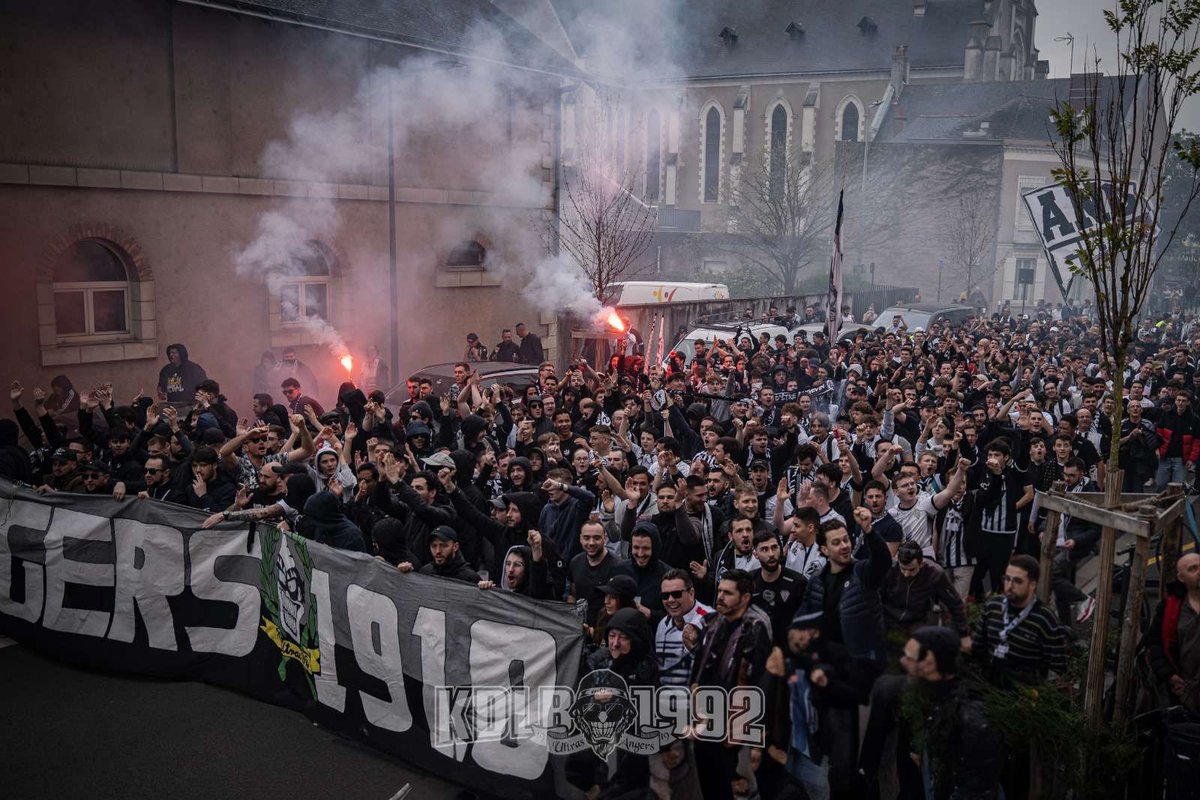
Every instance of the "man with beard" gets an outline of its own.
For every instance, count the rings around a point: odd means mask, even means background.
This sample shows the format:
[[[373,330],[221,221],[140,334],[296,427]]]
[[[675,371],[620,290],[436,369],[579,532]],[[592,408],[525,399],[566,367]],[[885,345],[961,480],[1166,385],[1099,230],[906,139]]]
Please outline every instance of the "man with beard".
[[[478,585],[481,579],[477,572],[467,564],[460,551],[457,531],[446,525],[440,525],[429,532],[429,549],[432,560],[424,565],[418,570],[422,574],[458,580]],[[411,572],[415,568],[411,562],[402,562],[396,566],[402,572]]]
[[[699,592],[704,599],[713,597],[715,588],[727,572],[737,569],[750,573],[759,568],[760,565],[754,554],[753,543],[755,530],[760,527],[759,521],[736,517],[731,523],[729,542],[703,566],[694,560],[688,565],[700,583]]]
[[[670,567],[681,566],[703,558],[703,549],[692,521],[687,512],[684,500],[687,489],[686,481],[681,478],[677,484],[666,484],[659,487],[656,493],[658,511],[650,519],[658,531],[661,548],[658,552],[658,557]],[[622,538],[628,539],[635,525],[634,510],[641,499],[636,489],[626,490],[628,502],[624,518],[621,522]]]
[[[605,545],[607,537],[602,524],[596,518],[592,518],[581,527],[579,539],[582,551],[573,558],[568,567],[569,588],[567,602],[573,603],[580,599],[587,600],[586,624],[593,625],[603,603],[603,593],[599,590],[615,573],[619,559],[610,553]]]
[[[551,596],[543,550],[543,539],[538,531],[531,529],[528,533],[527,545],[516,545],[510,548],[504,559],[500,588],[535,599],[550,600],[559,598]],[[496,587],[495,582],[490,580],[480,580],[479,589],[492,589]]]
[[[771,620],[775,645],[782,647],[786,645],[788,626],[800,607],[808,581],[800,574],[783,566],[783,555],[779,540],[774,532],[761,528],[753,536],[753,554],[760,567],[752,572],[754,583],[752,595],[753,602],[767,612]]]
[[[661,541],[657,527],[650,520],[639,520],[634,526],[630,536],[630,559],[619,564],[617,574],[630,576],[638,586],[638,609],[649,618],[662,613],[663,607],[660,596],[662,578],[670,568],[659,559],[658,554],[661,549]]]
[[[692,576],[682,569],[671,569],[662,576],[660,598],[666,614],[657,626],[655,634],[655,649],[658,660],[661,683],[665,685],[686,686],[692,665],[692,656],[706,617],[712,613],[713,609],[697,601]]]
[[[1010,686],[1015,683],[1039,683],[1052,671],[1061,674],[1066,670],[1065,642],[1063,632],[1051,610],[1037,598],[1036,594],[1040,571],[1038,561],[1028,555],[1015,555],[1010,560],[1004,575],[1004,594],[987,600],[975,627],[972,652],[984,665],[991,680],[1001,686]]]
[[[694,691],[702,687],[718,687],[729,690],[742,686],[757,686],[764,673],[766,661],[771,651],[772,634],[770,619],[762,609],[752,604],[753,578],[746,571],[734,570],[725,574],[717,587],[715,615],[709,615],[703,636],[693,664],[690,683]],[[755,790],[747,747],[730,747],[724,742],[713,742],[701,740],[695,742],[696,761],[706,800],[733,800],[732,784],[740,777],[749,781],[752,794]]]

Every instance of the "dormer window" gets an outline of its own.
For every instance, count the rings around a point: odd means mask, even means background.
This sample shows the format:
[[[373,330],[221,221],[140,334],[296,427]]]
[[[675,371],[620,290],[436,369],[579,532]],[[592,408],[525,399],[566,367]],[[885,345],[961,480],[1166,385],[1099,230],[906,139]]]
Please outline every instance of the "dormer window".
[[[877,24],[870,16],[865,16],[858,22],[857,26],[863,34],[873,33],[877,31]]]
[[[728,26],[723,28],[719,35],[727,46],[733,45],[737,41],[738,37],[736,29]]]
[[[785,30],[785,32],[791,39],[795,40],[801,38],[804,33],[804,29],[801,25],[794,21],[791,21]]]
[[[450,252],[445,261],[445,268],[461,270],[468,269],[484,269],[487,254],[485,247],[475,240],[466,240]]]

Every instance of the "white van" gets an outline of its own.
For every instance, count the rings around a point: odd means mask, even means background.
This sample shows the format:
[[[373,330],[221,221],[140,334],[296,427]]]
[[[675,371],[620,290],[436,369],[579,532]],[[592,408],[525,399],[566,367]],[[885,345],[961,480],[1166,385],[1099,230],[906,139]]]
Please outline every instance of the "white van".
[[[619,306],[646,305],[702,301],[720,301],[729,299],[729,290],[726,285],[715,283],[675,282],[663,281],[625,281],[613,283],[614,293],[612,304]]]

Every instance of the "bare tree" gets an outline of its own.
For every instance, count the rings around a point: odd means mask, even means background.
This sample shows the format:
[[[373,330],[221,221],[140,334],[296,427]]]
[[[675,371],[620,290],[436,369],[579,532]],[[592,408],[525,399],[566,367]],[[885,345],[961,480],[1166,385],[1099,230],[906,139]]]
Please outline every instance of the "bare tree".
[[[586,276],[598,300],[605,305],[612,300],[614,283],[634,276],[640,269],[639,261],[651,242],[656,218],[656,209],[641,200],[643,167],[635,153],[626,151],[626,141],[637,141],[638,136],[628,135],[616,121],[617,102],[605,102],[602,97],[596,107],[576,129],[576,143],[573,163],[564,170],[563,191],[564,203],[556,226],[551,228],[552,236]]]
[[[947,253],[952,281],[951,286],[962,285],[963,291],[970,294],[977,283],[989,279],[996,269],[996,262],[988,264],[996,237],[996,218],[991,198],[981,189],[960,195],[957,199],[957,208],[949,217],[942,233],[942,243]]]
[[[813,163],[808,155],[782,151],[769,158],[751,160],[738,181],[732,182],[730,194],[730,213],[737,230],[726,249],[774,281],[783,295],[795,294],[803,272],[810,265],[828,263],[829,242],[834,222],[832,179],[832,162]]]
[[[1200,52],[1200,0],[1119,0],[1103,14],[1117,45],[1116,67],[1103,77],[1099,57],[1093,54],[1088,65],[1092,70],[1051,115],[1057,137],[1052,144],[1063,165],[1052,173],[1066,195],[1076,219],[1054,223],[1055,230],[1067,228],[1078,238],[1078,251],[1068,262],[1072,273],[1086,277],[1092,284],[1103,352],[1107,354],[1115,399],[1110,420],[1112,433],[1107,462],[1107,505],[1115,507],[1120,497],[1120,451],[1125,369],[1137,319],[1148,298],[1152,279],[1200,188],[1200,149],[1194,140],[1172,139],[1184,102],[1200,91],[1200,74],[1195,69]],[[1087,678],[1086,707],[1089,722],[1096,727],[1102,721],[1107,624],[1093,627]],[[1126,691],[1132,671],[1136,617],[1131,626],[1123,626],[1116,680],[1116,719],[1123,719]],[[1163,214],[1163,187],[1173,161],[1187,165],[1191,177],[1174,220]],[[1100,572],[1107,575],[1115,558],[1115,529],[1104,527],[1101,540]],[[1096,619],[1108,620],[1112,590],[1103,586],[1097,597]],[[1146,544],[1139,537],[1133,596],[1140,594]]]
[[[1151,279],[1200,189],[1200,148],[1194,138],[1171,138],[1186,100],[1200,91],[1200,76],[1195,69],[1200,41],[1200,0],[1120,0],[1115,9],[1103,13],[1117,44],[1116,64],[1109,77],[1102,76],[1100,57],[1092,56],[1082,93],[1058,103],[1052,116],[1057,135],[1053,146],[1063,165],[1052,173],[1067,194],[1078,222],[1079,248],[1070,269],[1092,283],[1103,351],[1111,355],[1116,399],[1112,419],[1113,431],[1120,431],[1123,388],[1122,377],[1134,338],[1136,320],[1147,299]],[[1173,164],[1186,166],[1187,186],[1175,188],[1183,195],[1172,220],[1163,215],[1163,186]],[[1119,460],[1119,436],[1113,436],[1108,458],[1110,471],[1115,473]]]

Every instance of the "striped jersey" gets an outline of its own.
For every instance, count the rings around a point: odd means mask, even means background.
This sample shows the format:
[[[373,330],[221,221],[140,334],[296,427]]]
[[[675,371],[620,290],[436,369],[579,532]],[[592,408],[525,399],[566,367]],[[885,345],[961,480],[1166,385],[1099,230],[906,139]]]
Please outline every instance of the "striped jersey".
[[[686,685],[688,681],[693,659],[693,653],[686,650],[683,643],[683,627],[677,627],[674,620],[669,615],[663,617],[656,629],[655,638],[655,651],[658,662],[660,680],[663,685]],[[705,627],[704,618],[713,612],[712,608],[696,602],[694,606],[684,617],[684,624],[693,624],[702,635]]]

